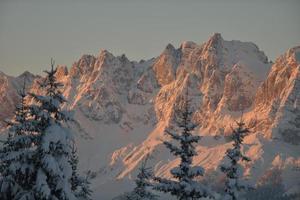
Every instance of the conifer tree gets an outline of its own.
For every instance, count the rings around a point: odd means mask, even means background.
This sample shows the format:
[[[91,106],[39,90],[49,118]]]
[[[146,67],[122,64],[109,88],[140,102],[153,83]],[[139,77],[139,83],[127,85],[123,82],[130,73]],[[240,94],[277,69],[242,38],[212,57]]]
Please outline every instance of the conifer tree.
[[[78,190],[77,188],[76,196],[78,199],[79,200],[91,200],[92,190],[90,188],[90,177],[88,173],[86,176],[87,177],[78,177],[80,178],[79,183]]]
[[[26,95],[25,86],[25,79],[24,84],[22,90],[18,91],[18,93],[21,99],[20,103],[15,108],[15,113],[14,117],[11,121],[7,122],[9,127],[9,132],[8,137],[0,151],[0,199],[6,200],[17,199],[15,200],[28,199],[34,199],[34,195],[32,190],[34,185],[36,175],[35,165],[34,167],[35,151],[34,143],[35,141],[35,136],[36,135],[32,134],[30,121],[28,118],[28,109],[25,102]]]
[[[51,71],[44,71],[47,75],[43,81],[39,84],[43,92],[42,94],[29,93],[34,102],[29,108],[37,137],[36,144],[36,152],[35,167],[37,171],[36,175],[36,179],[34,187],[34,192],[36,199],[43,200],[71,200],[76,198],[72,191],[71,186],[70,179],[72,175],[72,171],[69,159],[71,152],[70,144],[72,140],[72,135],[68,128],[64,124],[72,119],[69,112],[62,110],[62,104],[66,102],[60,90],[62,84],[57,81],[55,76],[56,70],[54,67],[54,63],[51,59]]]
[[[161,191],[176,196],[180,200],[188,200],[195,199],[203,197],[208,197],[212,196],[209,190],[202,184],[194,179],[204,175],[204,169],[200,166],[192,166],[193,157],[197,155],[195,148],[194,143],[198,143],[200,136],[192,135],[192,131],[197,127],[192,121],[192,113],[189,106],[188,93],[188,88],[186,88],[186,93],[182,100],[182,104],[179,106],[179,110],[176,110],[177,117],[175,121],[177,127],[181,133],[177,133],[171,129],[166,129],[166,134],[179,143],[179,146],[172,143],[168,141],[164,141],[165,146],[168,148],[173,155],[180,158],[180,165],[170,170],[170,172],[174,179],[168,179],[159,177],[155,177],[155,179],[158,183],[154,187],[155,190]]]
[[[237,128],[233,130],[232,138],[233,140],[233,147],[227,150],[226,153],[227,162],[221,165],[221,171],[226,174],[225,189],[225,195],[224,200],[235,200],[239,199],[239,194],[242,190],[249,189],[250,187],[246,182],[242,180],[243,172],[243,168],[240,163],[242,161],[250,162],[250,158],[246,157],[242,152],[241,148],[243,143],[244,137],[249,133],[249,129],[245,127],[245,124],[242,119],[238,122],[236,122],[237,124]]]

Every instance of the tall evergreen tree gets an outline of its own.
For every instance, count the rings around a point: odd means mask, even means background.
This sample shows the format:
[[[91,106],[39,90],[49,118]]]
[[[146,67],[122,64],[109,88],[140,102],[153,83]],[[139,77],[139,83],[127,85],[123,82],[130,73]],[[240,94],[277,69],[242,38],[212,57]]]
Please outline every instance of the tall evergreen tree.
[[[77,190],[75,194],[78,199],[79,200],[91,200],[92,190],[90,188],[90,175],[88,174],[87,173],[86,177],[79,177],[79,185]]]
[[[171,129],[166,129],[166,134],[179,143],[179,146],[167,141],[164,141],[165,146],[170,150],[173,155],[180,158],[180,165],[170,170],[170,172],[174,179],[167,179],[159,177],[155,177],[155,179],[158,183],[154,187],[155,190],[161,191],[167,193],[171,193],[171,195],[176,196],[180,200],[188,200],[212,196],[207,188],[202,184],[194,179],[204,175],[204,169],[200,166],[192,166],[193,157],[197,155],[195,148],[194,143],[198,143],[200,136],[192,135],[192,131],[197,127],[192,121],[192,112],[190,109],[188,97],[188,89],[187,87],[185,95],[182,100],[182,104],[179,106],[179,110],[176,110],[177,117],[175,120],[176,126],[181,133],[180,134]]]
[[[72,175],[72,171],[69,159],[71,152],[70,144],[72,140],[72,135],[68,128],[65,126],[65,122],[71,120],[70,114],[68,111],[62,110],[62,104],[66,102],[60,90],[62,84],[57,81],[55,76],[56,70],[54,67],[54,63],[51,59],[51,71],[44,71],[47,75],[41,84],[40,82],[39,84],[44,94],[37,95],[39,94],[29,93],[35,103],[29,106],[30,114],[33,119],[34,126],[37,137],[36,144],[36,152],[35,167],[37,171],[36,175],[36,179],[34,187],[34,192],[36,199],[43,200],[67,200],[76,199],[76,198],[72,191],[71,186],[70,179]]]
[[[241,191],[250,187],[246,182],[242,180],[243,172],[243,168],[240,163],[242,161],[250,162],[250,158],[246,157],[242,152],[241,148],[243,143],[244,137],[249,133],[249,129],[245,127],[245,124],[242,119],[237,123],[237,128],[233,130],[232,138],[233,140],[233,147],[227,150],[226,152],[226,156],[227,160],[225,160],[225,163],[221,165],[221,171],[226,174],[225,189],[225,195],[224,200],[236,200],[239,198],[239,194]]]
[[[25,102],[26,95],[25,86],[25,79],[24,84],[22,89],[18,93],[21,99],[20,104],[17,105],[15,109],[15,116],[11,121],[7,122],[9,127],[9,133],[8,137],[0,151],[0,199],[6,200],[17,199],[15,200],[28,199],[34,199],[34,195],[32,189],[33,188],[36,176],[36,172],[34,164],[35,152],[34,142],[36,137],[31,130],[32,127],[28,118],[28,109]]]
[[[129,199],[136,200],[155,200],[157,196],[152,193],[149,189],[152,185],[150,182],[150,181],[153,177],[153,172],[152,174],[151,168],[147,167],[147,161],[149,157],[148,155],[146,158],[139,169],[139,172],[135,181],[136,186],[133,191],[132,194],[131,198]]]

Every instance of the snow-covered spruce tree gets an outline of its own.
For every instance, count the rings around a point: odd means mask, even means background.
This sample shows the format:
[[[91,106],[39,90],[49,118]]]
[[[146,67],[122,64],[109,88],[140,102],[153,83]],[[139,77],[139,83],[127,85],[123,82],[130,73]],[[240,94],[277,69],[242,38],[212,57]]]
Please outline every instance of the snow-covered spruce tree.
[[[92,190],[90,188],[90,178],[89,174],[85,177],[79,177],[79,184],[76,194],[76,198],[77,196],[78,200],[91,200]]]
[[[179,143],[179,146],[167,141],[164,141],[165,146],[170,150],[173,155],[180,158],[180,163],[178,167],[173,168],[170,172],[174,179],[167,179],[159,177],[154,178],[157,183],[152,187],[156,190],[171,194],[171,195],[175,196],[180,200],[185,200],[198,199],[204,197],[212,197],[210,190],[205,186],[196,180],[194,179],[204,175],[204,169],[200,166],[192,166],[193,157],[197,155],[194,144],[200,140],[200,136],[192,135],[192,131],[197,127],[192,121],[192,113],[190,109],[188,97],[188,89],[187,87],[185,95],[182,99],[181,103],[178,110],[176,110],[177,117],[175,121],[177,128],[182,133],[176,133],[174,130],[168,129],[165,131],[167,135],[171,136],[171,138]]]
[[[0,151],[0,200],[9,200],[13,199],[17,200],[26,199],[34,199],[33,188],[36,176],[36,172],[34,162],[35,150],[34,143],[36,135],[32,134],[30,122],[28,119],[28,110],[25,101],[26,94],[25,89],[25,80],[23,87],[18,93],[21,99],[21,103],[16,106],[14,118],[10,121],[7,122],[9,127],[9,134],[7,139],[4,143]]]
[[[135,181],[136,186],[131,194],[130,198],[128,199],[137,200],[153,200],[157,199],[157,196],[152,193],[148,188],[152,186],[152,182],[151,184],[150,181],[153,177],[153,174],[151,168],[147,167],[147,161],[149,157],[148,154],[146,158],[139,169],[139,172]]]
[[[249,133],[249,129],[245,127],[245,124],[242,119],[237,123],[237,128],[233,130],[232,138],[233,140],[233,146],[232,148],[227,150],[226,152],[225,163],[221,165],[221,171],[226,174],[225,189],[225,193],[224,200],[237,200],[239,197],[239,193],[243,190],[249,189],[250,187],[243,179],[242,181],[243,172],[243,168],[240,163],[242,161],[246,161],[246,162],[250,161],[250,158],[246,157],[242,152],[241,148],[243,143],[244,137]]]
[[[35,199],[44,200],[71,200],[76,198],[72,191],[71,186],[70,179],[72,175],[72,169],[69,160],[71,153],[70,144],[72,140],[72,134],[65,125],[65,122],[71,120],[70,113],[67,111],[62,110],[62,104],[66,102],[60,90],[62,84],[57,81],[55,76],[56,70],[54,67],[54,63],[51,59],[51,71],[44,71],[47,75],[43,81],[39,84],[42,90],[43,94],[37,95],[39,94],[29,93],[35,103],[29,106],[30,114],[34,120],[37,138],[36,145],[37,150],[36,154],[35,167],[37,171],[34,189]]]
[[[82,200],[91,200],[91,196],[92,192],[90,188],[89,176],[88,175],[84,178],[85,177],[80,177],[77,171],[78,159],[77,150],[75,144],[76,143],[73,143],[72,148],[71,156],[69,160],[72,170],[72,174],[70,179],[71,185],[71,189],[77,198],[77,199]]]

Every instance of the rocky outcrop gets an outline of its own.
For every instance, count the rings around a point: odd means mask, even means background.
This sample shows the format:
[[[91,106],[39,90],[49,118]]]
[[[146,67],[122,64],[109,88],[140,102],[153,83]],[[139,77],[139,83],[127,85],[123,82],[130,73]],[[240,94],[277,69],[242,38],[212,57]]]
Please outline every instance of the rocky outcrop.
[[[256,95],[254,112],[260,116],[260,121],[259,128],[266,132],[269,137],[273,137],[282,138],[284,141],[295,144],[300,144],[300,84],[300,47],[294,47],[276,60],[267,78],[258,90]]]
[[[176,70],[181,56],[181,52],[180,50],[176,50],[171,44],[168,44],[163,52],[157,59],[153,66],[153,70],[155,74],[157,81],[160,86],[163,86],[170,83],[176,79]]]

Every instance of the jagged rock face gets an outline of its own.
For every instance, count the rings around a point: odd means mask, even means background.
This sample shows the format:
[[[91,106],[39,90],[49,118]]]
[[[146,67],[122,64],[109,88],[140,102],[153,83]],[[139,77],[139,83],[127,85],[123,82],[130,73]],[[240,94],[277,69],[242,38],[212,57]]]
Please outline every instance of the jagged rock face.
[[[112,122],[117,123],[121,120],[124,110],[122,100],[123,96],[128,94],[134,79],[133,73],[134,67],[133,65],[125,56],[115,57],[109,52],[104,50],[100,53],[99,57],[95,58],[92,56],[83,56],[78,62],[74,64],[70,71],[73,72],[79,71],[76,73],[70,73],[69,80],[79,85],[69,84],[72,88],[71,90],[75,90],[73,93],[75,94],[72,107],[80,109],[85,115],[95,120],[103,120],[106,122]]]
[[[299,73],[299,60],[297,60],[297,57],[300,47],[296,47],[291,49],[285,54],[279,57],[274,64],[268,76],[266,81],[262,84],[257,93],[256,98],[256,105],[264,105],[269,104],[270,101],[277,98],[285,99],[288,91],[284,90],[293,82],[298,79]]]
[[[274,64],[265,82],[260,87],[257,92],[255,102],[255,112],[260,113],[261,119],[261,123],[259,124],[259,128],[267,132],[270,138],[272,133],[276,137],[282,137],[287,142],[295,144],[300,144],[300,69],[300,47],[296,47],[291,49],[285,54],[279,57]]]
[[[137,88],[142,91],[148,93],[152,93],[155,89],[159,87],[157,82],[156,78],[152,69],[148,69],[141,77],[138,81],[137,84]]]
[[[174,82],[170,84],[163,87],[156,96],[154,108],[155,106],[156,115],[159,120],[164,121],[168,123],[174,119],[178,105],[180,105],[184,95],[185,95],[185,90],[188,88],[189,97],[191,109],[195,111],[199,108],[199,104],[201,104],[202,98],[202,94],[199,90],[199,86],[200,82],[197,76],[193,74],[186,73],[185,76],[181,76]]]
[[[161,141],[165,139],[164,130],[176,116],[175,111],[186,88],[188,87],[190,92],[190,98],[192,101],[192,109],[194,113],[193,119],[198,123],[200,127],[199,131],[201,134],[212,135],[228,134],[232,131],[231,127],[243,111],[247,125],[252,126],[256,125],[256,121],[255,116],[260,114],[254,112],[256,105],[256,94],[257,90],[267,76],[267,73],[271,66],[266,56],[252,43],[245,43],[238,41],[224,41],[217,33],[206,43],[200,46],[190,42],[183,43],[177,51],[181,51],[180,61],[177,67],[175,79],[169,83],[162,86],[156,95],[154,101],[154,107],[158,121],[157,125],[144,142],[132,148],[130,155],[125,156],[123,161],[124,167],[122,172],[118,177],[124,177],[138,165],[139,160],[148,153],[155,153],[156,150],[161,150]],[[206,156],[201,155],[211,151],[223,155],[226,150],[225,146],[221,145],[209,150],[205,149],[199,150],[200,156],[204,157],[205,161],[198,161],[211,167],[208,162],[216,162],[215,167],[222,158],[212,159],[206,163]],[[176,162],[173,161],[159,167],[155,166],[157,173],[165,174],[170,164]],[[260,146],[253,145],[249,151],[250,153],[262,151]],[[287,115],[282,118],[279,121],[290,118]],[[254,140],[258,140],[256,136],[252,136]],[[165,158],[161,157],[157,162],[159,162]],[[211,153],[213,158],[216,153]],[[267,135],[263,132],[263,136]]]
[[[144,105],[148,103],[150,96],[150,94],[137,89],[133,89],[129,91],[128,94],[127,99],[128,97],[128,103],[131,104]]]
[[[175,100],[182,96],[182,92],[178,89],[183,87],[183,81],[187,75],[189,77],[194,77],[197,81],[195,92],[201,96],[201,100],[195,111],[197,114],[198,122],[209,126],[209,122],[211,117],[223,119],[218,115],[225,115],[229,112],[234,112],[250,108],[252,105],[256,89],[264,77],[269,66],[266,56],[253,44],[236,41],[225,41],[218,32],[212,36],[206,43],[199,45],[192,42],[183,42],[177,50],[170,43],[158,58],[138,63],[129,61],[124,55],[116,57],[104,49],[97,57],[90,55],[83,55],[69,70],[64,66],[59,66],[56,77],[65,85],[64,89],[64,94],[68,100],[70,109],[78,109],[87,116],[95,120],[102,120],[106,122],[120,123],[123,114],[127,112],[125,108],[127,104],[139,105],[151,105],[156,112],[157,119],[164,118],[166,121],[171,115]],[[39,87],[35,84],[33,91],[37,91]],[[163,103],[151,104],[152,100]]]
[[[216,33],[205,43],[200,46],[190,42],[181,46],[182,56],[177,72],[177,77],[180,76],[181,71],[187,71],[196,75],[200,79],[200,83],[199,87],[204,96],[203,104],[201,105],[202,109],[212,112],[216,111],[220,113],[228,111],[240,111],[248,108],[252,105],[256,90],[260,83],[263,81],[270,66],[265,55],[252,43],[246,43],[238,41],[224,41],[220,34]]]
[[[175,74],[180,58],[181,54],[180,50],[177,50],[170,44],[169,43],[163,53],[159,56],[153,66],[153,70],[156,76],[158,82],[160,86],[163,86],[170,83],[175,80],[175,78],[176,74]]]
[[[81,74],[85,74],[90,73],[93,69],[96,58],[94,56],[90,55],[83,55],[79,60],[78,62],[75,62],[71,68],[70,72],[71,76],[75,77],[80,75]]]
[[[201,96],[201,100],[196,110],[196,121],[202,125],[202,132],[207,132],[219,134],[219,130],[226,128],[222,126],[228,126],[228,120],[225,124],[222,122],[224,118],[230,118],[232,112],[240,112],[249,109],[253,106],[256,90],[265,78],[271,65],[263,52],[259,51],[258,47],[252,43],[236,41],[225,41],[218,32],[212,36],[207,42],[202,45],[198,45],[192,42],[183,42],[179,49],[170,51],[175,55],[181,55],[173,64],[173,70],[176,69],[175,80],[167,78],[168,84],[163,86],[158,94],[156,99],[162,99],[155,102],[165,101],[165,104],[158,104],[155,108],[157,114],[157,118],[167,118],[171,116],[168,111],[163,111],[162,105],[168,105],[164,107],[176,105],[173,100],[182,95],[180,91],[173,88],[180,88],[187,73],[196,76],[198,81],[197,90]],[[159,58],[161,58],[163,54],[170,55],[170,53],[166,54],[165,50]],[[157,81],[161,78],[156,75]],[[168,69],[172,69],[168,64]]]
[[[5,73],[0,72],[0,100],[1,104],[0,109],[0,128],[4,125],[3,121],[12,117],[14,113],[15,107],[20,101],[18,93],[22,88],[24,84],[24,80],[27,92],[31,87],[33,82],[37,77],[32,74],[31,73],[26,71],[19,76],[17,77],[13,77],[3,74]]]
[[[252,81],[256,78],[251,75],[252,74],[247,72],[244,66],[236,64],[232,69],[232,71],[225,76],[224,87],[224,92],[218,108],[220,111],[227,108],[227,110],[232,111],[238,111],[245,110],[251,107],[252,104],[254,99],[255,93],[256,90],[258,86],[258,82]]]

